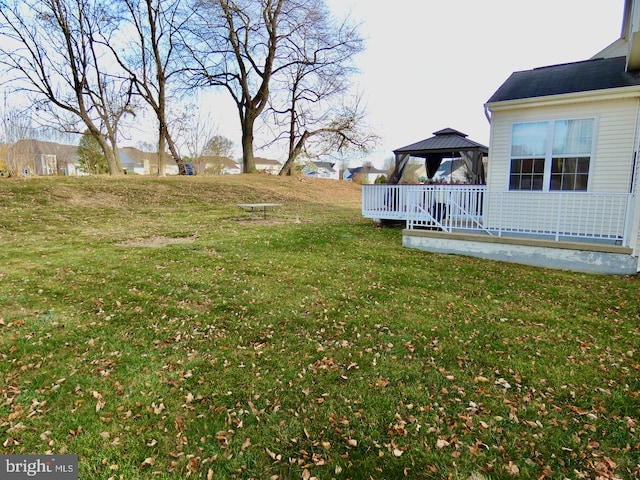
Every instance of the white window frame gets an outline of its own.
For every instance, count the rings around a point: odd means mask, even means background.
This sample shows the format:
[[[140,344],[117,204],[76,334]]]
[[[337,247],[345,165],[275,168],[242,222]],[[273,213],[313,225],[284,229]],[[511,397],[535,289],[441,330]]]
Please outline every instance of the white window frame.
[[[554,118],[513,122],[511,126],[511,132],[509,144],[509,154],[508,161],[509,173],[507,177],[507,190],[517,192],[539,192],[584,193],[586,190],[551,190],[551,173],[553,160],[554,156],[553,151],[554,129],[557,122],[583,120],[593,120],[592,142],[589,155],[581,155],[584,157],[589,156],[589,169],[586,193],[592,190],[594,164],[598,126],[598,116],[587,116],[583,117]],[[511,166],[512,160],[531,158],[542,158],[536,156],[528,157],[512,155],[514,128],[517,125],[535,124],[538,123],[547,123],[546,151],[544,155],[544,165],[543,184],[541,190],[522,190],[518,189],[510,190],[511,180]]]

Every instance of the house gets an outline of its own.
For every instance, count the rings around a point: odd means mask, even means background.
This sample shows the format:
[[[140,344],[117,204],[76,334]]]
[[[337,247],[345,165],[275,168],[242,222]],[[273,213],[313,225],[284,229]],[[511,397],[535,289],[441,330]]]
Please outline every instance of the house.
[[[301,170],[302,174],[309,177],[334,179],[338,180],[340,177],[340,169],[338,164],[334,162],[318,162],[306,161]]]
[[[363,214],[372,218],[384,218],[390,214],[380,210],[392,210],[406,220],[408,228],[403,231],[403,246],[435,252],[461,254],[547,267],[597,273],[634,274],[640,271],[640,198],[637,194],[640,168],[636,159],[640,145],[640,7],[640,1],[626,0],[621,37],[590,59],[513,73],[486,102],[485,107],[490,123],[489,167],[485,185],[469,187],[425,187],[386,192],[363,192]],[[389,203],[389,193],[395,195]]]
[[[157,172],[157,153],[145,152],[133,147],[124,147],[118,149],[123,170],[129,173],[134,173],[140,175],[149,175]]]
[[[237,174],[241,173],[241,166],[236,162],[230,158],[225,156],[203,156],[189,162],[193,165],[196,174],[207,174],[220,175]]]
[[[156,175],[158,172],[158,153],[145,151],[130,146],[124,147],[118,149],[123,170],[128,173],[132,173],[140,175]],[[167,153],[165,156],[165,166],[164,170],[165,175],[177,175],[179,172],[178,166],[171,155]]]
[[[5,163],[8,174],[25,174],[48,175],[56,175],[60,174],[65,175],[76,174],[76,166],[78,162],[77,150],[77,146],[60,144],[53,142],[44,141],[32,139],[24,139],[7,146],[5,150]]]
[[[260,172],[267,173],[273,175],[278,175],[283,165],[278,161],[264,158],[260,157],[255,157],[254,159],[256,170]]]
[[[343,176],[343,180],[348,181],[355,181],[364,185],[367,184],[374,184],[379,177],[384,177],[386,179],[388,172],[377,168],[371,165],[363,165],[363,166],[351,168],[347,168],[344,172]]]
[[[6,167],[9,172],[20,172],[20,174],[51,175],[87,175],[80,166],[78,154],[78,146],[38,140],[30,139],[21,140],[6,148]],[[157,154],[153,152],[145,152],[133,147],[122,147],[119,151],[122,167],[127,172],[142,175],[152,175],[157,173]],[[177,165],[168,158],[168,164],[165,171],[168,174],[178,174]]]

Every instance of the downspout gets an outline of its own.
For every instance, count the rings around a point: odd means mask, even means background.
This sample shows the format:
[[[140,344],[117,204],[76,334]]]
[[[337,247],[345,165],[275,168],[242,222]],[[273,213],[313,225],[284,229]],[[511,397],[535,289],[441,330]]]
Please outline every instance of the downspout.
[[[637,108],[635,131],[636,139],[635,137],[632,165],[630,182],[629,193],[634,194],[636,189],[636,184],[638,173],[638,153],[640,150],[640,98],[637,101]]]
[[[640,211],[637,207],[638,200],[637,189],[637,184],[639,172],[638,152],[640,151],[640,98],[637,101],[637,107],[634,149],[633,153],[631,175],[629,190],[630,195],[627,210],[627,218],[623,241],[623,245],[633,248],[633,254],[638,260],[638,271],[640,271],[640,219],[638,214]],[[630,244],[632,237],[635,237],[635,245]]]
[[[485,117],[486,117],[489,124],[491,125],[492,121],[491,113],[490,109],[487,104],[484,104],[484,111]]]

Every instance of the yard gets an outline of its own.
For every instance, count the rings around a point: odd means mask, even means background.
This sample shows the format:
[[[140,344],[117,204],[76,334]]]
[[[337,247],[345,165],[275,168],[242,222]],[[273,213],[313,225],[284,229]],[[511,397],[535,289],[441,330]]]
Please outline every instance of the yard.
[[[361,215],[361,191],[358,185],[338,181],[235,175],[225,177],[0,179],[0,454],[62,453],[79,455],[80,479],[306,479],[362,479],[635,478],[640,476],[640,286],[639,278],[578,274],[402,249],[399,229],[377,227]],[[267,219],[249,217],[237,203],[282,203]]]

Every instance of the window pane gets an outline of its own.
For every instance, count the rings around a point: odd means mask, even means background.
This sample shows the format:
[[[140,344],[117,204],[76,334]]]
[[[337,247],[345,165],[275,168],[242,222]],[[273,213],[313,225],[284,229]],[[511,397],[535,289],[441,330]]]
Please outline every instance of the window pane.
[[[573,174],[576,172],[576,168],[577,160],[576,158],[567,158],[563,160],[563,173]]]
[[[552,159],[552,171],[549,189],[554,190],[573,191],[577,190],[586,191],[588,183],[589,162],[589,158],[556,158]]]
[[[581,119],[579,120],[564,120],[554,122],[553,155],[591,155],[593,137],[594,119]]]
[[[543,174],[544,172],[544,163],[545,163],[544,159],[535,159],[534,162],[534,172],[538,174]]]
[[[575,190],[575,177],[574,175],[566,174],[568,175],[563,175],[562,180],[562,190],[566,190],[571,191]]]
[[[575,181],[575,190],[578,191],[586,191],[588,186],[588,175],[577,175]]]
[[[539,175],[537,175],[533,177],[532,188],[530,189],[535,190],[542,190],[543,186],[543,176]]]
[[[531,123],[514,124],[512,130],[511,156],[540,156],[545,154],[547,144],[548,122],[535,122]]]
[[[589,172],[589,159],[587,158],[581,158],[577,159],[578,164],[577,167],[577,173],[582,174],[588,174]]]

